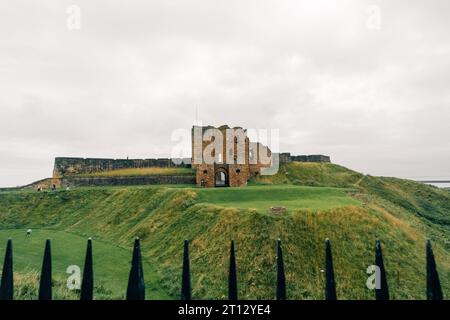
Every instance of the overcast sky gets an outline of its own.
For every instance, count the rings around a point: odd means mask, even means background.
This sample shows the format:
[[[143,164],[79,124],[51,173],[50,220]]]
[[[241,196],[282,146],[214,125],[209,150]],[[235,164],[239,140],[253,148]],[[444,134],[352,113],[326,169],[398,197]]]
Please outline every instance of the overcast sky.
[[[51,176],[54,156],[132,158],[168,157],[174,145],[171,139],[173,131],[182,128],[189,130],[196,118],[196,107],[203,124],[280,129],[281,150],[297,154],[327,154],[336,163],[370,174],[405,177],[450,177],[450,0],[419,1],[303,0],[283,1],[150,0],[140,1],[69,1],[0,1],[0,186],[14,186]],[[70,5],[79,6],[81,17],[80,29],[76,29],[76,13]]]

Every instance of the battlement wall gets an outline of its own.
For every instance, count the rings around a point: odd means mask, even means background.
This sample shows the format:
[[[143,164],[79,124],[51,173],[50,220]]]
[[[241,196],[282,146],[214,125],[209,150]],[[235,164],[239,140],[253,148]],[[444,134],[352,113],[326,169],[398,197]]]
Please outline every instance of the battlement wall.
[[[330,157],[325,155],[298,155],[296,156],[289,153],[280,153],[279,156],[279,161],[280,163],[299,162],[326,162],[330,163],[331,161]]]

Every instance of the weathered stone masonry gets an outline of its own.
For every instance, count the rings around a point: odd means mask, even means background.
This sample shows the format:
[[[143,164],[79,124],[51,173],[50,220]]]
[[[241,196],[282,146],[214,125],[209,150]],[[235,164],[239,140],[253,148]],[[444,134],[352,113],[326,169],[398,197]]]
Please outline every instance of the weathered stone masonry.
[[[136,185],[148,185],[181,184],[195,184],[195,176],[185,175],[178,176],[176,175],[153,175],[151,176],[142,176],[120,177],[67,177],[58,179],[58,185],[63,187],[86,186],[113,186]]]
[[[261,168],[270,167],[270,163],[264,165],[259,156],[264,152],[270,159],[272,155],[270,149],[259,143],[255,142],[251,142],[247,136],[246,130],[240,127],[229,128],[226,124],[217,128],[210,126],[198,127],[194,126],[192,129],[192,166],[196,171],[196,182],[199,187],[211,187],[226,186],[237,187],[246,185],[249,179],[256,176],[261,173]],[[202,140],[201,144],[195,143],[195,137],[196,131],[203,136],[207,130],[214,130],[222,139],[222,150],[213,150],[214,155],[210,155],[216,158],[215,163],[206,163],[203,158],[209,145],[214,144],[214,139],[208,140]],[[239,130],[242,134],[243,145],[242,163],[238,163],[237,159],[238,155],[238,138],[234,137],[230,142],[226,140],[227,130],[232,131]],[[231,158],[231,162],[226,160],[227,155]],[[251,149],[257,154],[251,154]],[[197,156],[203,157],[198,161]],[[216,156],[220,153],[220,157]]]
[[[137,168],[160,167],[166,168],[175,167],[180,167],[191,168],[190,159],[174,159],[174,160],[166,158],[154,159],[115,159],[93,158],[81,158],[57,157],[55,159],[53,175],[54,178],[59,177],[70,176],[84,174],[89,174],[120,169]]]

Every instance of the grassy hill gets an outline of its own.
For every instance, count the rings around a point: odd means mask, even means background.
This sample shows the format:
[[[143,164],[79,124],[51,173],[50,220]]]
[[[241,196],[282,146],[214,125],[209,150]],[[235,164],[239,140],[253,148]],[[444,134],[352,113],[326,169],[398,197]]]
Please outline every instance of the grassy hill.
[[[124,275],[106,289],[96,289],[95,298],[114,298],[123,296],[129,264],[133,237],[138,236],[142,238],[145,278],[149,285],[148,298],[178,298],[182,257],[182,243],[185,238],[190,240],[193,295],[195,299],[222,299],[227,297],[227,276],[229,241],[235,239],[238,275],[239,297],[247,299],[272,299],[275,294],[276,239],[283,239],[288,295],[289,299],[323,299],[323,286],[324,238],[330,238],[333,250],[338,299],[373,299],[374,293],[365,287],[367,267],[374,261],[373,243],[378,236],[382,241],[392,298],[400,299],[423,299],[425,290],[425,238],[432,238],[444,293],[448,299],[450,290],[450,195],[448,191],[404,180],[366,176],[333,164],[293,163],[281,167],[277,175],[255,179],[248,188],[201,189],[187,186],[176,187],[162,186],[80,188],[64,191],[40,193],[29,191],[0,192],[0,241],[13,236],[15,246],[16,270],[25,276],[39,270],[45,236],[53,238],[55,264],[59,264],[62,284],[64,267],[82,259],[86,237],[94,237],[94,255],[96,275],[104,288],[109,281],[103,274],[112,268]],[[19,244],[26,228],[38,229],[42,234],[34,248]],[[288,212],[277,215],[269,213],[269,206],[285,206]],[[117,257],[111,263],[107,254],[115,254],[107,245],[117,249]],[[25,266],[19,261],[28,261],[34,253],[36,263]],[[61,297],[69,298],[74,296],[63,292],[65,287],[61,284]],[[72,257],[67,254],[72,250],[79,253]],[[109,253],[102,255],[101,244]],[[56,252],[57,243],[63,248]]]

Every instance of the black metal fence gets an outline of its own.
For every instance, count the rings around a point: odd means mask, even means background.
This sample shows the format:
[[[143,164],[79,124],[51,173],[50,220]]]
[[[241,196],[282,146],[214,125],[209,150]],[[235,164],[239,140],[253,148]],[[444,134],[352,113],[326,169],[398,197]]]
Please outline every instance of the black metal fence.
[[[139,238],[135,238],[126,294],[126,300],[145,300],[145,287]],[[426,299],[431,300],[443,300],[443,295],[430,240],[426,241]],[[39,286],[38,300],[52,300],[52,268],[51,245],[50,240],[46,240]],[[13,271],[13,257],[12,240],[8,239],[7,243],[0,288],[0,300],[12,300],[14,292]],[[88,239],[80,293],[80,300],[92,300],[94,287],[93,273],[92,240]],[[331,245],[330,241],[326,238],[325,245],[325,300],[337,300]],[[375,264],[379,269],[379,289],[375,288],[375,299],[380,300],[389,300],[389,292],[380,241],[378,239],[375,244]],[[277,249],[276,271],[277,275],[276,290],[276,300],[287,300],[285,275],[281,240],[277,240]],[[181,281],[181,300],[191,300],[191,288],[189,254],[189,242],[185,239],[184,248]],[[234,241],[231,241],[230,252],[228,286],[228,300],[238,300],[238,287],[234,246]]]

